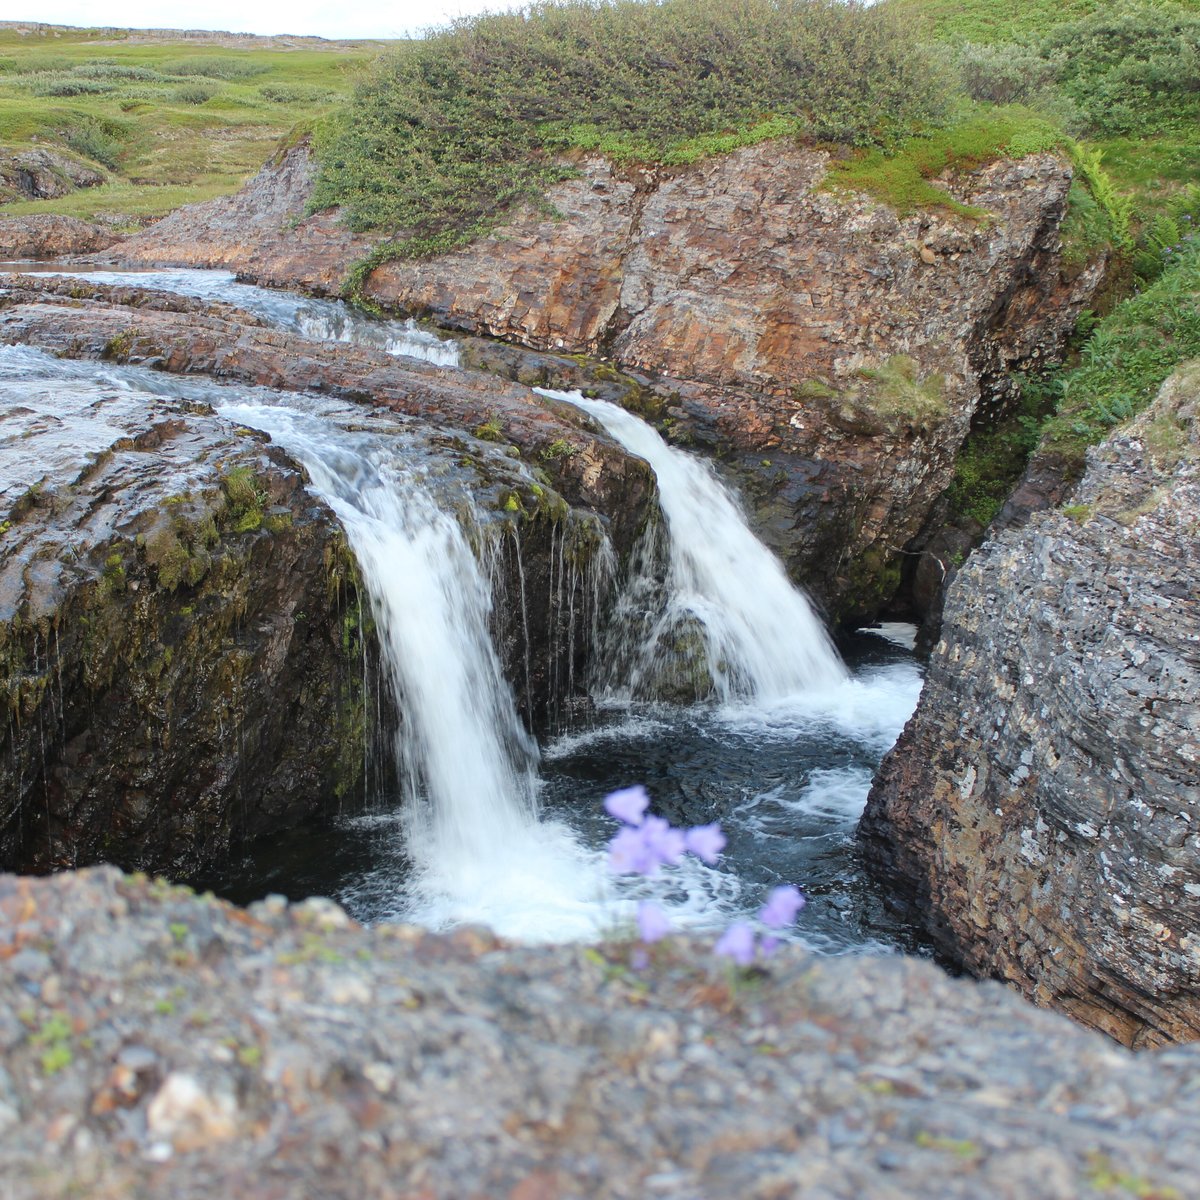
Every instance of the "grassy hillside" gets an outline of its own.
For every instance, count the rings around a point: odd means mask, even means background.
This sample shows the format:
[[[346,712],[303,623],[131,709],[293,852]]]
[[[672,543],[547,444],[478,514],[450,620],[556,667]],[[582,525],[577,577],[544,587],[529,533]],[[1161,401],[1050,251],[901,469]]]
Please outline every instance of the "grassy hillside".
[[[888,7],[914,21],[958,76],[960,89],[978,106],[1021,103],[1072,135],[1077,177],[1066,233],[1086,249],[1113,240],[1127,268],[1127,297],[1098,323],[1089,316],[1079,331],[1077,349],[1065,365],[1024,381],[1019,407],[993,427],[975,430],[962,457],[951,497],[958,510],[985,524],[1000,507],[1025,454],[1036,446],[1079,467],[1087,447],[1142,410],[1177,363],[1200,354],[1200,59],[1200,0],[1027,0],[1016,6],[1004,0],[883,0]]]
[[[380,60],[341,119],[330,124],[318,144],[324,170],[316,204],[345,204],[353,226],[394,232],[393,255],[419,255],[442,250],[475,237],[520,201],[541,199],[547,185],[571,170],[561,155],[584,148],[644,162],[681,163],[771,137],[800,136],[853,146],[892,146],[944,115],[948,91],[945,76],[916,43],[904,21],[879,8],[824,0],[611,0],[535,3],[526,13],[496,14],[455,22],[445,31]]]
[[[313,39],[204,38],[123,30],[82,30],[48,26],[0,25],[0,157],[39,145],[103,170],[111,182],[51,200],[20,200],[0,205],[0,216],[50,211],[88,218],[100,212],[135,217],[165,213],[180,204],[235,190],[270,154],[279,139],[298,123],[312,123],[347,100],[359,72],[383,47],[378,43],[331,43]]]

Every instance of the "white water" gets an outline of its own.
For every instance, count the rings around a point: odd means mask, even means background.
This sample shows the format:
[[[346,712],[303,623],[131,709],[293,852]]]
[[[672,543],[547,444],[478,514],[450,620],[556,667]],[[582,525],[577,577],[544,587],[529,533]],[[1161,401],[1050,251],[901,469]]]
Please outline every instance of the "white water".
[[[565,825],[538,820],[536,798],[537,747],[523,728],[488,632],[491,592],[457,521],[439,509],[406,462],[400,439],[345,432],[327,419],[280,405],[237,403],[218,406],[221,416],[266,432],[305,464],[317,492],[333,507],[345,529],[368,591],[384,661],[402,716],[394,741],[407,799],[403,822],[412,868],[390,916],[434,927],[482,920],[507,937],[565,939],[595,935],[604,922],[600,857],[583,849]]]
[[[624,448],[648,461],[657,476],[661,507],[670,533],[666,608],[653,623],[628,680],[630,696],[637,698],[640,684],[651,672],[662,645],[686,627],[703,637],[708,668],[718,701],[772,702],[834,687],[849,678],[828,635],[804,594],[790,582],[780,562],[751,532],[737,502],[708,462],[669,446],[649,424],[608,401],[585,399],[581,394],[534,389],[542,395],[569,402],[594,417]]]
[[[396,356],[415,358],[441,367],[456,368],[461,364],[457,343],[441,339],[416,325],[411,319],[404,322],[372,317],[355,310],[340,301],[308,298],[291,293],[238,282],[234,273],[217,270],[181,269],[137,271],[73,270],[58,268],[37,273],[69,276],[96,283],[140,287],[235,305],[280,329],[298,333],[309,339],[369,346]],[[33,268],[14,263],[25,271]]]

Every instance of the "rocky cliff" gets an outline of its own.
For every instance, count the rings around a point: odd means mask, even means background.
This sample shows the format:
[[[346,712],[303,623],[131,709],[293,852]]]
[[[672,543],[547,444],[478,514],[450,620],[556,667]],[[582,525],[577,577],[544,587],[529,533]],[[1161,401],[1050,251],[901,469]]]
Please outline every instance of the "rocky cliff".
[[[1103,1200],[1118,1195],[1188,1198],[1200,1173],[1196,1046],[1135,1055],[992,984],[950,979],[929,963],[897,957],[813,959],[791,946],[754,977],[733,981],[698,940],[661,944],[648,971],[624,968],[628,946],[513,948],[476,929],[441,937],[405,927],[358,928],[330,902],[266,900],[246,910],[106,869],[37,880],[0,877],[0,1169],[12,1200],[133,1197],[366,1200],[710,1198],[837,1200]]]
[[[1051,1004],[1131,1045],[1200,1038],[1200,536],[1200,366],[1193,364],[1174,375],[1149,410],[1090,454],[1087,472],[1066,508],[1038,513],[1022,528],[1010,528],[974,554],[948,592],[945,623],[918,710],[880,772],[861,828],[868,855],[948,955],[974,973],[1006,978],[1039,1003]]]
[[[827,608],[847,617],[875,612],[896,588],[899,556],[952,476],[955,456],[972,422],[1006,401],[1003,372],[1055,352],[1098,281],[1101,265],[1068,276],[1062,270],[1059,232],[1070,180],[1069,168],[1051,154],[998,163],[940,181],[956,199],[991,214],[985,221],[926,212],[903,216],[868,198],[826,191],[827,153],[776,141],[682,168],[625,171],[596,156],[580,160],[578,176],[551,189],[553,216],[531,210],[464,250],[426,261],[387,263],[367,277],[364,293],[376,303],[433,318],[443,325],[558,353],[598,355],[653,377],[657,398],[646,409],[678,439],[716,453],[744,486],[764,537]],[[267,283],[329,291],[338,289],[371,243],[348,233],[334,211],[303,217],[314,165],[302,143],[281,154],[239,195],[181,211],[114,251],[122,262],[227,266]]]
[[[628,553],[655,499],[652,475],[567,406],[556,407],[490,374],[450,373],[361,347],[314,342],[266,328],[245,312],[167,294],[45,277],[9,277],[0,300],[0,353],[8,355],[0,440],[3,558],[0,562],[0,683],[8,703],[0,753],[0,863],[42,870],[102,859],[180,874],[213,863],[238,839],[286,828],[361,798],[366,731],[363,656],[370,657],[370,627],[351,559],[333,514],[306,490],[304,472],[266,440],[213,415],[213,380],[322,392],[380,409],[373,428],[396,431],[449,482],[466,477],[496,549],[499,592],[495,629],[513,687],[531,723],[544,724],[582,683],[592,609],[602,594],[583,585],[606,539],[618,556]],[[96,360],[160,368],[124,381],[87,364]]]

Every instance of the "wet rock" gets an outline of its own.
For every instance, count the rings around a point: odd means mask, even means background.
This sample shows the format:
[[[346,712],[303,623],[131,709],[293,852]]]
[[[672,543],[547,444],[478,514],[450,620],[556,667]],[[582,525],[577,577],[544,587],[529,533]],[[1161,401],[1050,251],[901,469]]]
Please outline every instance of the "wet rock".
[[[427,261],[387,263],[364,286],[370,299],[461,329],[553,353],[599,354],[655,380],[649,415],[679,441],[717,455],[749,496],[758,530],[822,605],[848,620],[876,613],[897,589],[902,551],[952,476],[956,454],[976,415],[1002,408],[1009,398],[1006,370],[1056,354],[1104,271],[1100,262],[1080,273],[1064,273],[1058,250],[1071,168],[1053,155],[996,163],[943,183],[956,199],[993,214],[985,224],[928,212],[901,218],[881,203],[824,190],[827,153],[774,141],[680,168],[625,173],[600,157],[583,157],[579,176],[552,188],[549,199],[559,218],[524,210],[497,232],[463,249]],[[371,246],[338,223],[336,211],[303,217],[314,168],[303,142],[282,153],[241,195],[185,210],[118,248],[121,262],[229,266],[261,281],[325,291],[338,289]]]
[[[930,963],[898,957],[814,959],[787,947],[755,981],[733,985],[698,939],[667,942],[640,976],[622,969],[628,946],[517,948],[489,939],[451,939],[403,927],[316,929],[294,909],[257,905],[252,915],[208,898],[103,869],[38,880],[0,877],[0,954],[29,940],[47,947],[67,985],[57,1007],[30,998],[0,970],[0,1012],[21,1012],[20,1036],[5,1056],[0,1095],[22,1119],[0,1125],[0,1170],[15,1200],[130,1196],[275,1198],[512,1197],[770,1197],[1074,1200],[1136,1189],[1145,1196],[1187,1196],[1200,1170],[1200,1123],[1194,1103],[1197,1047],[1134,1054],[994,985],[948,978]],[[153,1063],[117,1108],[95,1108],[92,1100],[134,1046]],[[117,934],[142,947],[137,963],[113,964],[103,950]],[[370,999],[328,1000],[350,980]]]
[[[896,898],[926,924],[943,952],[976,974],[1002,977],[1042,1004],[1051,1005],[1132,1045],[1200,1038],[1200,734],[1196,717],[1200,695],[1200,539],[1195,515],[1200,507],[1200,370],[1193,364],[1177,372],[1148,411],[1089,454],[1087,471],[1065,508],[1030,513],[975,552],[948,592],[944,627],[919,707],[873,787],[861,830],[869,858],[895,889]]]
[[[71,380],[8,389],[15,400],[0,423],[5,558],[0,566],[0,675],[8,704],[0,787],[17,801],[0,827],[0,862],[42,869],[99,860],[182,873],[209,866],[239,840],[284,829],[363,799],[367,697],[375,652],[350,556],[333,515],[305,490],[303,472],[263,438],[216,419],[204,401],[102,386],[80,365]],[[0,341],[43,347],[61,357],[156,364],[163,372],[322,392],[363,404],[378,429],[404,434],[433,477],[468,486],[494,548],[495,632],[514,691],[530,723],[544,727],[581,690],[613,553],[627,555],[654,502],[653,475],[567,405],[555,406],[491,375],[446,372],[376,351],[280,334],[229,308],[171,295],[40,277],[11,277],[0,300]]]
[[[3,558],[0,562],[0,678],[5,707],[0,789],[8,800],[0,827],[1,861],[42,870],[106,858],[157,869],[188,869],[222,854],[238,839],[322,813],[337,794],[352,794],[361,770],[362,723],[354,737],[353,690],[362,664],[342,647],[350,601],[344,583],[353,571],[333,515],[305,491],[302,473],[259,439],[242,437],[199,405],[57,380],[48,392],[31,381],[25,402],[12,404],[13,384],[6,385],[7,410],[0,425],[0,491],[3,495]]]

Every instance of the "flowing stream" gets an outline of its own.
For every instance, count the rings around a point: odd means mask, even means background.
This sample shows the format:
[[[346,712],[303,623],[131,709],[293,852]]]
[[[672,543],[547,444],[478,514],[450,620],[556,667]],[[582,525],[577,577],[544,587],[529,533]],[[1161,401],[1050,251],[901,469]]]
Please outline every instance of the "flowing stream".
[[[848,643],[844,663],[809,604],[747,526],[736,501],[704,461],[667,446],[649,426],[611,404],[552,392],[586,411],[656,471],[663,510],[665,573],[649,549],[626,582],[596,675],[594,716],[539,748],[523,728],[487,629],[492,601],[489,577],[470,545],[486,543],[485,517],[471,518],[467,491],[452,504],[425,484],[418,451],[400,421],[376,429],[356,408],[322,399],[39,356],[48,387],[96,387],[205,400],[226,420],[263,430],[306,465],[315,489],[337,513],[360,565],[378,631],[383,668],[402,717],[392,739],[402,795],[377,797],[370,811],[344,820],[334,835],[296,833],[253,848],[219,878],[199,881],[242,901],[278,890],[293,896],[331,893],[363,920],[404,919],[438,927],[478,920],[511,937],[544,940],[595,937],[629,916],[637,899],[655,898],[682,928],[713,929],[754,910],[773,883],[796,882],[811,900],[794,936],[824,953],[912,945],[910,933],[887,914],[856,862],[852,836],[874,769],[915,706],[922,680],[900,629],[862,635]],[[453,347],[408,324],[372,321],[335,302],[318,302],[237,283],[227,272],[87,272],[96,281],[155,286],[236,304],[279,326],[319,337],[369,344],[453,367]],[[600,807],[605,792],[637,782],[648,785],[659,811],[679,825],[721,821],[730,843],[716,867],[692,858],[650,880],[612,878],[604,868],[605,844],[614,827]],[[682,642],[692,667],[710,682],[707,704],[664,703],[653,682]]]

